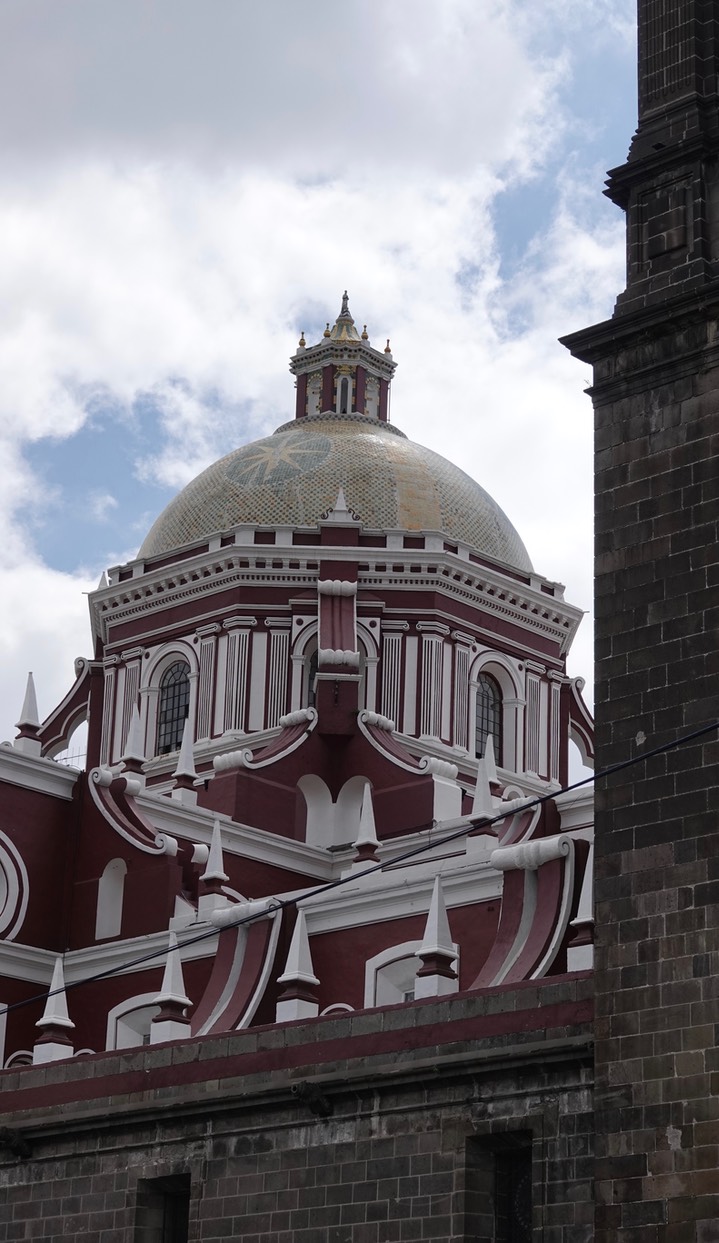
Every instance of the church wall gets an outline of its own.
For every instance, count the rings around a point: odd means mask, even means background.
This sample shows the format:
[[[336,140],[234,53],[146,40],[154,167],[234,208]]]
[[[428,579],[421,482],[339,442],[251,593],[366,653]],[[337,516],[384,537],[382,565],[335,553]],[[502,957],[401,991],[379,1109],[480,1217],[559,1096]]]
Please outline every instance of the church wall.
[[[384,702],[400,729],[440,744],[472,748],[472,705],[466,699],[465,671],[458,654],[469,644],[491,647],[515,661],[531,657],[548,673],[564,671],[564,657],[556,631],[558,624],[569,636],[576,622],[561,600],[534,600],[538,586],[513,585],[511,574],[500,575],[496,586],[468,586],[477,571],[443,555],[430,565],[425,549],[417,567],[406,562],[359,562],[349,549],[335,562],[291,562],[281,556],[269,566],[249,552],[244,570],[240,559],[236,572],[239,580],[230,588],[220,581],[229,564],[211,555],[191,568],[188,588],[181,570],[161,582],[134,576],[124,596],[119,584],[114,595],[120,606],[105,609],[106,690],[114,702],[105,708],[115,736],[106,754],[115,762],[122,753],[132,702],[140,694],[147,752],[152,755],[155,747],[158,658],[189,646],[193,686],[192,714],[196,739],[212,739],[231,729],[255,732],[274,727],[281,713],[301,707],[306,680],[298,651],[313,641],[306,618],[316,616],[316,577],[332,567],[341,575],[359,570],[358,620],[365,633],[364,695],[368,706],[380,711]],[[543,742],[533,769],[545,778],[558,769]],[[373,624],[385,635],[375,654]],[[133,617],[133,591],[143,613]],[[194,594],[173,600],[172,593],[190,589]],[[525,748],[520,738],[513,754],[520,759]],[[547,610],[547,633],[542,633],[541,614]],[[526,609],[527,625],[512,613]],[[392,663],[385,680],[385,657]],[[521,606],[520,597],[529,590],[529,599]],[[552,729],[545,711],[544,727]]]
[[[322,1008],[335,1002],[344,1002],[356,1009],[365,1007],[365,963],[380,951],[410,942],[421,943],[426,923],[424,912],[402,919],[379,918],[384,912],[381,897],[377,905],[377,918],[371,923],[341,929],[342,955],[337,957],[337,932],[312,934],[312,920],[310,915],[311,950],[314,969],[321,982],[320,997]],[[463,947],[459,967],[459,988],[469,988],[476,978],[494,942],[499,914],[499,902],[482,902],[468,906],[448,907],[448,918],[453,941]]]
[[[5,1119],[11,1130],[21,1122],[24,1147],[18,1154],[0,1145],[0,1226],[8,1237],[40,1237],[47,1243],[84,1235],[103,1243],[140,1238],[149,1180],[185,1176],[189,1197],[189,1240],[212,1243],[235,1237],[254,1242],[270,1237],[282,1243],[389,1243],[420,1238],[445,1243],[474,1243],[495,1206],[494,1166],[507,1151],[520,1152],[521,1171],[533,1182],[531,1218],[535,1230],[554,1243],[585,1239],[591,1212],[591,1062],[587,1053],[590,981],[583,979],[420,1003],[269,1028],[9,1073],[4,1080]]]
[[[30,874],[11,866],[11,885],[16,879],[18,890],[13,916],[7,907],[4,913],[11,923],[2,929],[2,935],[21,942],[27,941],[55,950],[62,949],[65,930],[64,912],[70,875],[69,871],[77,821],[77,786],[73,800],[61,799],[9,783],[0,785],[0,833],[5,836],[18,857],[26,858],[32,851],[33,864]],[[0,866],[3,866],[3,842],[0,836]]]

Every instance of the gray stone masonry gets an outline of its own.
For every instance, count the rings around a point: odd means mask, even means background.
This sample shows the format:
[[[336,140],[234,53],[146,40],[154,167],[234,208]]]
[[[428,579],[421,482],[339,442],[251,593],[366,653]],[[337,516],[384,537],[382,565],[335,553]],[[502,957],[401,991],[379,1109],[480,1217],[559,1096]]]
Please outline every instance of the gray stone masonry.
[[[641,762],[596,783],[596,1243],[719,1243],[719,812],[719,741],[716,728],[650,759],[641,756],[714,723],[719,715],[719,282],[717,6],[704,0],[640,0],[640,121],[627,164],[610,175],[609,194],[627,210],[628,282],[612,320],[564,340],[573,353],[594,366],[596,478],[596,753],[598,771],[634,758]]]
[[[491,1209],[491,1190],[483,1180],[483,1154],[519,1136],[526,1145],[534,1184],[533,1226],[545,1243],[588,1243],[592,1236],[591,981],[585,976],[505,991],[497,989],[428,1002],[78,1060],[3,1075],[5,1124],[31,1146],[30,1157],[15,1157],[6,1144],[0,1150],[0,1237],[4,1240],[127,1242],[142,1237],[138,1207],[148,1180],[190,1175],[190,1243],[243,1239],[243,1243],[389,1243],[414,1239],[451,1243],[489,1238],[482,1225]]]

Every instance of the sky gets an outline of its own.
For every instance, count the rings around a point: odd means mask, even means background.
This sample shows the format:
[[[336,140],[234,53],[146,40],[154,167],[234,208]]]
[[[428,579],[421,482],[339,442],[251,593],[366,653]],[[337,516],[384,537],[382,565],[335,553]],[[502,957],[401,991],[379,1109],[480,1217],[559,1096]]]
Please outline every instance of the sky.
[[[636,121],[634,0],[369,0],[365,3],[226,0],[4,0],[0,8],[0,704],[0,740],[14,737],[28,670],[34,673],[41,719],[73,683],[73,658],[91,653],[87,598],[105,568],[131,559],[154,519],[176,492],[213,460],[293,417],[293,389],[287,366],[301,331],[314,342],[348,290],[353,314],[380,347],[389,336],[397,365],[391,417],[408,435],[457,462],[492,494],[515,524],[539,573],[566,584],[566,598],[587,613],[569,658],[569,672],[592,682],[592,422],[589,367],[571,359],[556,338],[609,317],[624,280],[624,219],[602,194],[606,170],[623,162]]]

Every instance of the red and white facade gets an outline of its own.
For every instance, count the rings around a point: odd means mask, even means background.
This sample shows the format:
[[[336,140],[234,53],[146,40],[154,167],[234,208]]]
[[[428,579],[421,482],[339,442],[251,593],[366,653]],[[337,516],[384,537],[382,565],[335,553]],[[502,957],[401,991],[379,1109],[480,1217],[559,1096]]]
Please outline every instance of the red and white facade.
[[[15,743],[0,746],[0,1004],[0,1043],[3,1066],[369,1007],[582,970],[591,965],[591,795],[566,793],[570,738],[591,758],[593,728],[577,683],[566,675],[566,655],[581,617],[557,584],[534,572],[510,523],[468,476],[403,437],[388,421],[393,357],[356,330],[345,300],[339,318],[314,347],[301,342],[290,366],[296,378],[296,419],[273,436],[228,456],[187,489],[156,523],[136,561],[110,571],[90,600],[95,652],[77,663],[75,686],[45,722],[39,724],[30,685]],[[88,720],[87,770],[70,769],[54,760],[81,720]]]

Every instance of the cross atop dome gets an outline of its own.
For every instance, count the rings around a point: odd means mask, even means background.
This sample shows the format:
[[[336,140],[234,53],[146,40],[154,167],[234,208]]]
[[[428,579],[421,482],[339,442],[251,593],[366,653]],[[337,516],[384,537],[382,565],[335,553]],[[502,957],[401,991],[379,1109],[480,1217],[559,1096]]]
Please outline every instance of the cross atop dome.
[[[296,418],[333,414],[342,416],[357,415],[388,422],[389,406],[389,388],[396,365],[388,348],[380,352],[370,344],[366,324],[360,334],[350,311],[348,293],[344,290],[340,312],[332,328],[328,325],[318,343],[308,346],[303,331],[296,353],[290,361],[290,370],[297,378]]]

